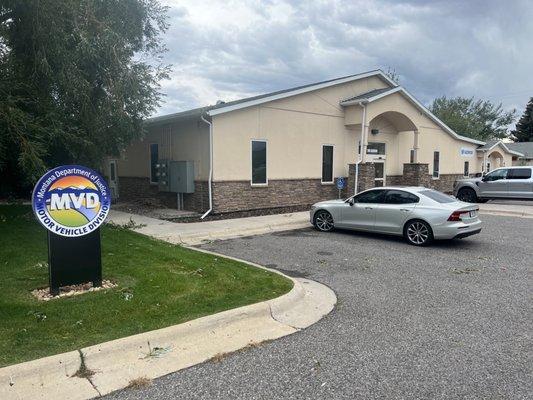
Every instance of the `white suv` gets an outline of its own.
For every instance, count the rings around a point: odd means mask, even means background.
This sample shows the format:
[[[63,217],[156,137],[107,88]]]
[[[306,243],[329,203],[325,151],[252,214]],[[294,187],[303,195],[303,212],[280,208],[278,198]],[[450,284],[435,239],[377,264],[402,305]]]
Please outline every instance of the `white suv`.
[[[467,202],[484,202],[490,199],[506,198],[511,199],[529,199],[533,200],[533,166],[518,166],[516,167],[506,167],[495,169],[481,178],[462,179],[455,182],[453,193],[459,200]]]

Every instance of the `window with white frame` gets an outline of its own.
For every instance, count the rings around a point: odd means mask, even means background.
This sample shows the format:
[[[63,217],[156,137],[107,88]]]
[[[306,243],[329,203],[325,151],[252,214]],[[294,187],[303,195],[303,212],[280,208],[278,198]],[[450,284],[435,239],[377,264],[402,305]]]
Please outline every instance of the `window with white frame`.
[[[155,184],[156,182],[157,184],[159,179],[157,174],[158,172],[157,164],[158,162],[159,147],[157,143],[152,143],[149,145],[150,167],[150,182]]]
[[[434,179],[438,179],[440,175],[439,169],[440,167],[440,152],[438,151],[434,151],[433,164],[433,171],[432,176]]]
[[[322,145],[322,183],[333,183],[333,159],[334,145]]]
[[[366,152],[367,154],[380,155],[385,155],[385,150],[386,146],[385,143],[377,142],[368,142],[368,144]]]
[[[252,140],[251,145],[251,185],[267,185],[267,142],[264,140]]]

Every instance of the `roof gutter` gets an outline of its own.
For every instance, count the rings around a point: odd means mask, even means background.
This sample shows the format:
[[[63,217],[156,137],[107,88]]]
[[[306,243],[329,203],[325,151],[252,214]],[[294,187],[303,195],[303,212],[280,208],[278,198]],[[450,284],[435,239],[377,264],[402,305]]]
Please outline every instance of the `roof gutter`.
[[[209,165],[208,188],[209,208],[200,218],[203,219],[212,212],[213,205],[212,196],[212,186],[213,164],[213,141],[212,126],[212,122],[206,120],[202,114],[200,119],[209,125]]]

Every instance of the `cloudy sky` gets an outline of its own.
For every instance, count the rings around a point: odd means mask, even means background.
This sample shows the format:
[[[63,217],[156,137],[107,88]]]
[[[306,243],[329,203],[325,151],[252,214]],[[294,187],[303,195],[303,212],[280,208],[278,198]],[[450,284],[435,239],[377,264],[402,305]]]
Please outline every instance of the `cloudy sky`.
[[[247,1],[161,0],[170,7],[169,16],[170,27],[165,37],[168,49],[166,61],[174,66],[171,79],[162,83],[167,98],[157,114],[165,114],[214,103],[220,99],[227,101],[379,68],[395,70],[404,86],[427,106],[436,96],[471,96],[503,103],[506,108],[516,108],[522,112],[529,97],[533,95],[533,0],[360,0],[343,1],[329,0],[313,1],[253,0]]]

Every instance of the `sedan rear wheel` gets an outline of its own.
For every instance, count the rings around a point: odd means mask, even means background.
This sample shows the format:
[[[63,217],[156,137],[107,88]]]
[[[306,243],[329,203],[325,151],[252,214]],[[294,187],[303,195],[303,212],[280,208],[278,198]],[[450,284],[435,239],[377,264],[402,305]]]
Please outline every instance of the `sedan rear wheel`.
[[[432,241],[433,237],[432,231],[430,226],[426,222],[418,220],[416,220],[408,223],[405,229],[405,236],[408,242],[413,245],[418,246],[423,246],[427,245]]]
[[[318,211],[314,219],[314,224],[315,228],[319,230],[319,231],[328,232],[334,229],[334,225],[333,219],[330,213],[326,211]]]

